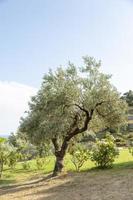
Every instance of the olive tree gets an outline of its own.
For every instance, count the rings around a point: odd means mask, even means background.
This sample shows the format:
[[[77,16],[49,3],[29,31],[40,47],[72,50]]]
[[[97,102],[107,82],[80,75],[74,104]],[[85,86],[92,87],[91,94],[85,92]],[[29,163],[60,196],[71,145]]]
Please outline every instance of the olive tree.
[[[54,148],[54,152],[56,159],[53,176],[58,175],[62,171],[63,167],[63,160],[69,145],[71,139],[78,135],[83,133],[88,130],[96,128],[100,129],[115,127],[124,123],[125,118],[125,113],[126,105],[124,101],[120,99],[120,95],[117,91],[115,87],[110,83],[111,76],[103,73],[100,70],[101,63],[96,61],[94,58],[87,56],[83,58],[83,67],[77,68],[73,63],[69,63],[67,68],[60,67],[54,73],[51,69],[49,73],[44,76],[43,81],[41,87],[36,96],[34,96],[29,104],[29,110],[26,117],[22,119],[20,124],[19,131],[22,133],[26,134],[30,141],[35,144],[44,141],[48,142],[51,141]]]
[[[9,161],[10,163],[10,161],[13,156],[14,155],[15,155],[15,150],[13,146],[9,145],[9,144],[5,138],[0,138],[0,178],[1,178],[3,170],[4,164],[8,164]],[[13,153],[14,151],[14,154]]]

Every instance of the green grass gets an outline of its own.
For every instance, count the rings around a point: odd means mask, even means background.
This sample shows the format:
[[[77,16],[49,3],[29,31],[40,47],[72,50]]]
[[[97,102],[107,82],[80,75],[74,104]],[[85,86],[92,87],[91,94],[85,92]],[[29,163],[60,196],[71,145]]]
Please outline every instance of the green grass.
[[[133,168],[133,157],[129,151],[128,149],[122,149],[121,151],[120,149],[120,154],[118,158],[116,160],[114,164],[114,168]]]
[[[30,165],[30,168],[28,169],[23,169],[23,167],[22,162],[17,163],[17,166],[16,164],[15,169],[11,169],[6,166],[4,167],[3,176],[2,174],[2,179],[0,181],[0,185],[7,185],[13,183],[18,183],[29,180],[28,181],[39,178],[45,175],[46,174],[50,173],[53,169],[55,160],[53,156],[50,156],[49,159],[50,161],[44,169],[40,170],[38,170],[36,166],[36,162],[35,160],[27,161]]]
[[[38,170],[36,166],[35,160],[28,161],[30,165],[30,169],[27,170],[23,169],[22,163],[17,163],[16,167],[12,170],[5,166],[5,170],[4,168],[2,179],[0,181],[0,185],[8,185],[14,183],[19,183],[24,181],[28,181],[39,178],[53,171],[55,159],[54,156],[50,156],[50,161],[47,165],[43,170]],[[124,168],[122,169],[129,168],[133,168],[133,156],[129,153],[128,149],[122,149],[121,148],[119,157],[115,160],[114,166],[114,170]],[[65,163],[65,170],[68,171],[75,171],[75,168],[72,162],[71,163],[70,155],[67,155],[65,158],[64,165]],[[87,171],[96,167],[94,163],[89,160],[83,165],[81,171]]]

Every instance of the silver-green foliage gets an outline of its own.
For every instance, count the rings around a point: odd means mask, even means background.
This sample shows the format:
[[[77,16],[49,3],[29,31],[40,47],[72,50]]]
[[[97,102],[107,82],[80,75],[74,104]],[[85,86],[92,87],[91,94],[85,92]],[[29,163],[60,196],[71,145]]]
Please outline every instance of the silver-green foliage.
[[[80,128],[83,126],[85,118],[85,113],[83,109],[85,109],[89,112],[94,111],[93,114],[90,126],[93,128],[101,128],[113,126],[117,126],[124,122],[126,104],[120,99],[120,95],[117,91],[115,87],[111,85],[110,80],[110,76],[105,74],[100,71],[100,62],[96,62],[95,58],[88,57],[84,57],[84,66],[78,69],[74,65],[70,63],[66,69],[61,67],[57,69],[55,73],[50,70],[48,74],[44,76],[43,81],[41,88],[36,96],[32,98],[32,100],[29,105],[30,109],[26,118],[22,119],[21,124],[21,130],[26,132],[31,140],[35,143],[44,140],[53,138],[55,136],[59,138],[62,138],[67,135],[73,124],[76,117],[77,117],[76,127]]]
[[[44,76],[42,85],[36,96],[34,96],[29,104],[29,112],[27,113],[27,117],[23,118],[20,125],[19,131],[27,136],[30,141],[35,144],[39,145],[43,142],[52,141],[54,146],[56,158],[63,159],[69,144],[70,140],[77,135],[84,132],[88,129],[92,129],[94,131],[98,131],[105,128],[117,127],[124,123],[125,123],[125,112],[127,108],[125,103],[121,98],[120,100],[120,95],[114,86],[110,82],[111,76],[106,74],[102,73],[100,69],[101,63],[96,61],[94,58],[86,56],[83,59],[84,62],[82,67],[78,68],[73,64],[69,62],[68,67],[60,67],[54,72],[50,70],[49,73]],[[62,167],[61,166],[59,160],[58,166]]]

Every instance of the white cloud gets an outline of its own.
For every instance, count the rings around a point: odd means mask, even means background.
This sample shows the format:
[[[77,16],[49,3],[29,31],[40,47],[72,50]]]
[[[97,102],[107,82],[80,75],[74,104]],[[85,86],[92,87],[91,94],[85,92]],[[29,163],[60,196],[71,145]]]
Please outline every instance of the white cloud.
[[[0,81],[0,136],[5,135],[3,134],[8,134],[11,132],[16,131],[19,124],[20,117],[23,116],[24,113],[27,109],[28,111],[28,101],[30,100],[31,96],[35,95],[37,91],[37,89],[32,87],[14,82],[4,82]]]

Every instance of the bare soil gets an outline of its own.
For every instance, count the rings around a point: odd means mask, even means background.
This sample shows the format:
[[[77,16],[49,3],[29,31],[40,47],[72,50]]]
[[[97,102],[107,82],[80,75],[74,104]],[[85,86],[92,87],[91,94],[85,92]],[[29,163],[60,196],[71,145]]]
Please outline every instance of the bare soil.
[[[57,178],[45,180],[38,182],[16,187],[0,188],[0,200],[133,200],[133,169],[124,169],[120,170],[116,169],[114,170],[106,170],[102,171],[102,170],[68,174]]]

